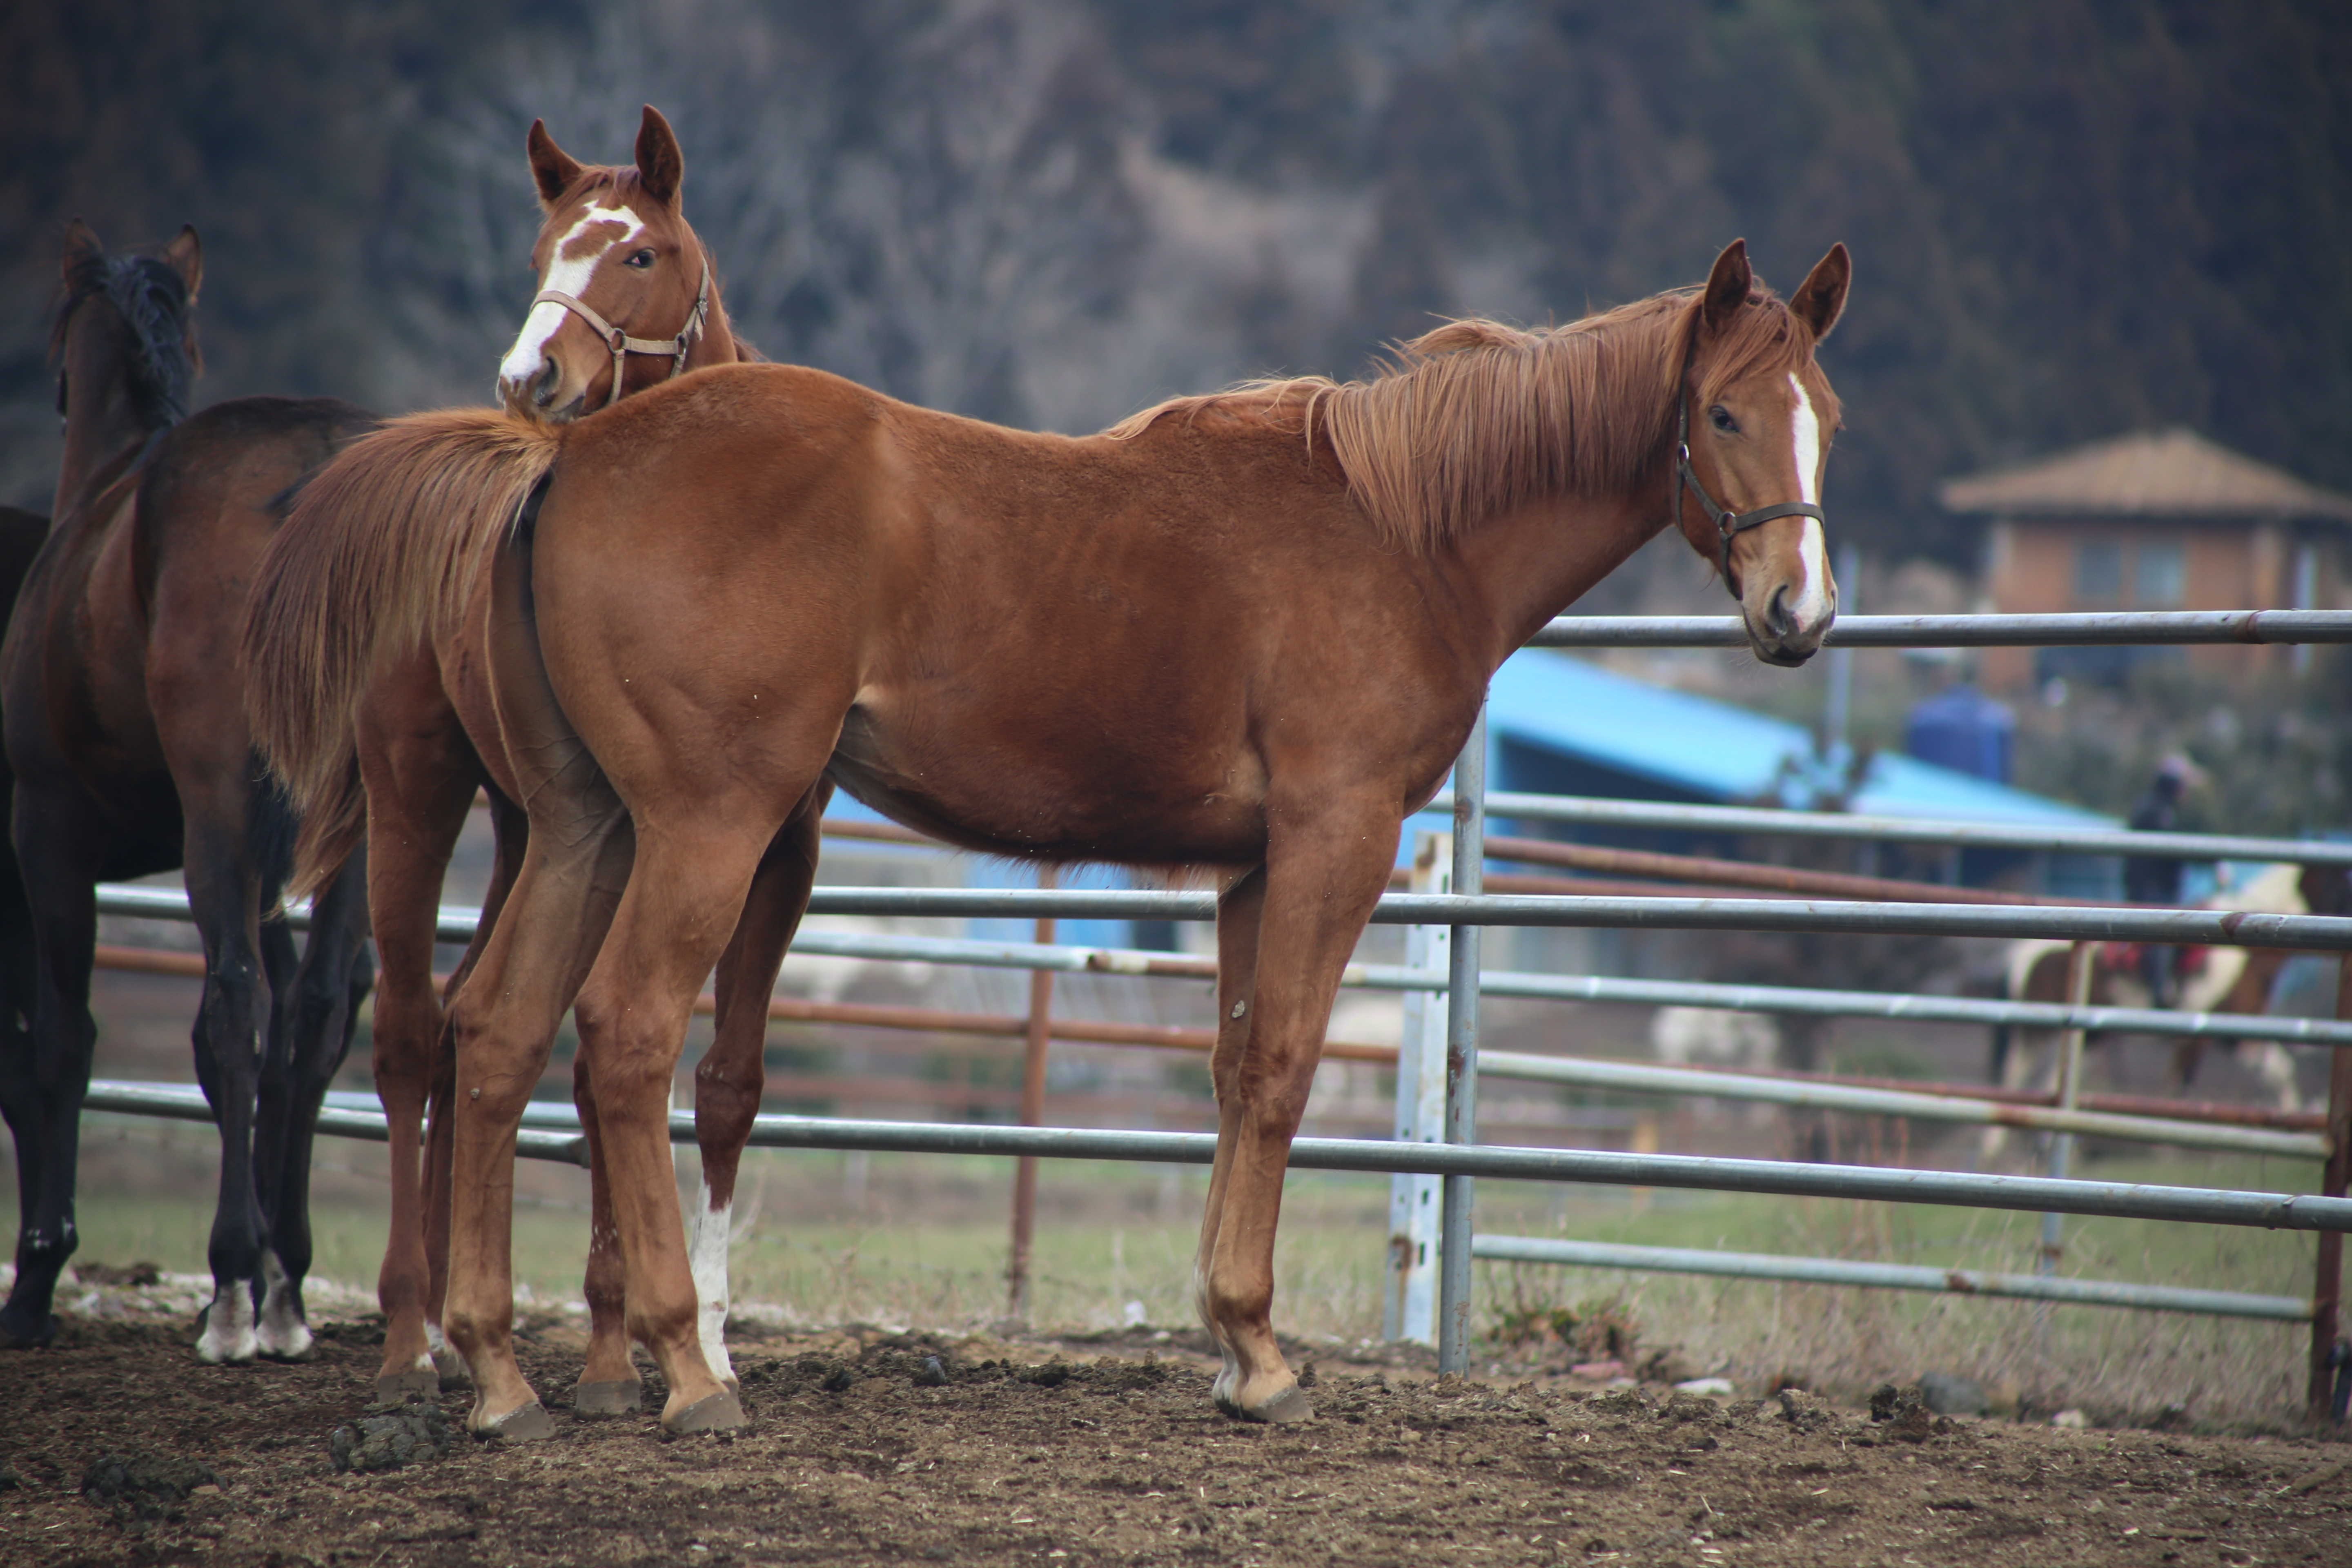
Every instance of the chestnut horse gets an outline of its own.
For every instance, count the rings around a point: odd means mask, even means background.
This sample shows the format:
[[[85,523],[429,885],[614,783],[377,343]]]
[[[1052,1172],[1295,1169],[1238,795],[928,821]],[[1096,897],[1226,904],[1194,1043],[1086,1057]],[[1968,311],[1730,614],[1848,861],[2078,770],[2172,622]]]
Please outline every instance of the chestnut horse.
[[[485,680],[481,618],[475,615],[427,641],[384,650],[356,705],[355,752],[306,812],[294,882],[298,889],[323,880],[365,841],[370,910],[382,970],[374,1008],[373,1071],[391,1135],[391,1218],[378,1294],[387,1324],[378,1396],[393,1400],[438,1388],[439,1316],[446,1269],[450,1067],[432,968],[437,906],[450,857],[478,789],[488,792],[499,851],[479,930],[450,984],[461,984],[493,927],[528,837]],[[667,121],[648,105],[636,139],[635,168],[584,166],[565,154],[539,121],[526,141],[530,171],[546,216],[532,256],[544,287],[500,368],[500,385],[519,409],[558,423],[698,366],[731,363],[750,353],[733,339],[707,251],[680,212],[683,156]],[[761,941],[768,960],[724,973],[715,1043],[697,1070],[705,1192],[695,1239],[705,1357],[726,1374],[727,1236],[735,1172],[762,1090],[766,1006],[790,926]],[[635,1410],[639,1390],[622,1314],[622,1269],[601,1168],[592,1152],[591,1253],[584,1291],[591,1311],[591,1343],[574,1407],[590,1415]],[[588,1052],[575,1060],[576,1099],[596,1148]],[[430,1142],[420,1161],[417,1139],[431,1103]],[[814,838],[799,856],[814,878]]]
[[[88,1003],[95,936],[94,883],[183,868],[204,949],[206,978],[194,1032],[197,1074],[222,1134],[220,1186],[208,1251],[215,1286],[195,1348],[210,1363],[308,1354],[300,1291],[311,1252],[307,1210],[312,1125],[370,980],[358,863],[325,887],[300,960],[278,908],[296,829],[289,805],[252,753],[238,643],[247,576],[278,522],[278,498],[374,416],[332,399],[241,398],[182,419],[196,362],[189,316],[201,276],[200,244],[187,228],[155,258],[108,255],[79,220],[68,230],[64,257],[65,300],[55,330],[66,440],[52,528],[17,599],[0,660],[16,846],[33,925],[35,961],[29,1037],[1,1041],[0,1098],[17,1142],[22,1210],[16,1281],[0,1320],[0,1343],[39,1344],[53,1336],[52,1291],[76,1245],[73,1215],[79,1119],[96,1037]]]
[[[671,1431],[736,1424],[741,1409],[704,1363],[667,1147],[667,1093],[689,1012],[775,839],[833,780],[897,820],[982,853],[1219,869],[1219,1038],[1212,1061],[1221,1121],[1195,1270],[1196,1300],[1224,1354],[1216,1403],[1262,1421],[1311,1415],[1271,1329],[1272,1257],[1284,1171],[1341,971],[1390,876],[1402,817],[1431,798],[1465,740],[1491,672],[1534,631],[1673,521],[1725,574],[1759,657],[1794,666],[1816,650],[1835,613],[1817,496],[1838,405],[1813,354],[1847,294],[1847,253],[1833,247],[1787,303],[1758,287],[1736,242],[1704,284],[1540,333],[1465,321],[1422,337],[1391,373],[1360,384],[1294,379],[1160,405],[1091,438],[1019,433],[908,406],[813,369],[751,364],[688,376],[564,427],[464,410],[409,417],[357,445],[313,483],[280,540],[323,561],[274,576],[249,625],[257,723],[301,800],[337,768],[374,652],[482,616],[501,734],[530,820],[532,849],[452,1015],[457,1090],[447,1331],[476,1380],[475,1432],[530,1435],[547,1421],[511,1353],[510,1163],[518,1121],[567,1004],[579,1018],[625,1270],[628,1327],[662,1365]],[[337,580],[380,585],[355,603]]]

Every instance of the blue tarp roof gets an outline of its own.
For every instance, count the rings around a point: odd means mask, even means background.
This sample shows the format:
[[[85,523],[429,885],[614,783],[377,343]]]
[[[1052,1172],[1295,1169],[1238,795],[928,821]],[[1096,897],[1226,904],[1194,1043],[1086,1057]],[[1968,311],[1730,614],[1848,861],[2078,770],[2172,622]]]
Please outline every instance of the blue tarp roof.
[[[1688,797],[1720,803],[1756,801],[1787,780],[1784,766],[1812,767],[1813,737],[1801,726],[1715,700],[1636,680],[1580,658],[1547,650],[1523,650],[1506,662],[1490,686],[1489,724],[1494,734],[1652,782]],[[1865,814],[2085,826],[2118,826],[2113,817],[1893,752],[1880,752],[1850,808]]]

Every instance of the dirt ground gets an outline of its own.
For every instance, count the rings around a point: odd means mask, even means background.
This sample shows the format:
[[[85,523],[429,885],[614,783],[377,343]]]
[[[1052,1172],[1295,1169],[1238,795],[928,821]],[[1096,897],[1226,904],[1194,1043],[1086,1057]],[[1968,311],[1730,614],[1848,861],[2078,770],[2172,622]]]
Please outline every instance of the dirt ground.
[[[338,1564],[901,1563],[1648,1563],[2352,1564],[2352,1442],[2080,1430],[1838,1409],[1800,1394],[1763,1402],[1710,1399],[1654,1387],[1437,1382],[1408,1356],[1381,1366],[1318,1357],[1316,1422],[1280,1429],[1242,1426],[1213,1412],[1199,1336],[1145,1330],[1081,1342],[1013,1342],[864,1331],[730,1333],[752,1426],[734,1435],[665,1440],[650,1415],[591,1421],[568,1413],[582,1344],[577,1323],[550,1316],[522,1325],[522,1363],[559,1416],[555,1438],[520,1448],[483,1446],[456,1431],[467,1401],[457,1392],[386,1421],[366,1404],[382,1328],[365,1316],[326,1325],[311,1363],[223,1370],[196,1363],[184,1322],[77,1319],[51,1349],[0,1357],[0,1563]]]

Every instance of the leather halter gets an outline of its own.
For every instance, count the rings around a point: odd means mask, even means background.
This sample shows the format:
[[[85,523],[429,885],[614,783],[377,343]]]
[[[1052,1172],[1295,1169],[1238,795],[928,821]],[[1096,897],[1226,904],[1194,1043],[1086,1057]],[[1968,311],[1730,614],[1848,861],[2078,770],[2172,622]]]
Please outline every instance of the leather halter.
[[[712,276],[705,255],[697,299],[683,326],[672,340],[648,340],[631,337],[578,298],[556,289],[541,289],[531,303],[553,302],[582,318],[605,343],[613,358],[612,384],[604,407],[610,407],[621,398],[625,356],[630,353],[672,357],[671,379],[685,372],[687,357],[705,331]]]
[[[1673,512],[1678,527],[1682,514],[1682,491],[1685,489],[1696,498],[1706,515],[1718,531],[1717,566],[1727,592],[1738,597],[1729,574],[1729,552],[1734,536],[1770,521],[1788,516],[1809,516],[1826,524],[1825,513],[1819,505],[1801,501],[1779,503],[1737,513],[1717,504],[1696,474],[1688,445],[1688,390],[1685,384],[1678,399],[1675,457],[1676,478],[1673,484]]]

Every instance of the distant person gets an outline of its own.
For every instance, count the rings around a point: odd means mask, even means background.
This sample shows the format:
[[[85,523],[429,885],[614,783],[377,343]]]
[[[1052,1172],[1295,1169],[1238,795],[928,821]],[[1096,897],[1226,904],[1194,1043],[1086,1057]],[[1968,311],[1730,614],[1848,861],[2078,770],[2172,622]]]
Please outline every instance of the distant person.
[[[2127,824],[2132,831],[2177,832],[2182,801],[2198,771],[2185,756],[2176,754],[2166,758],[2134,808]],[[2179,858],[2134,856],[2125,859],[2124,884],[2126,900],[2136,903],[2176,906],[2180,902],[2185,863]],[[2144,943],[2139,947],[2139,966],[2155,1006],[2170,1009],[2178,1002],[2177,949]]]

